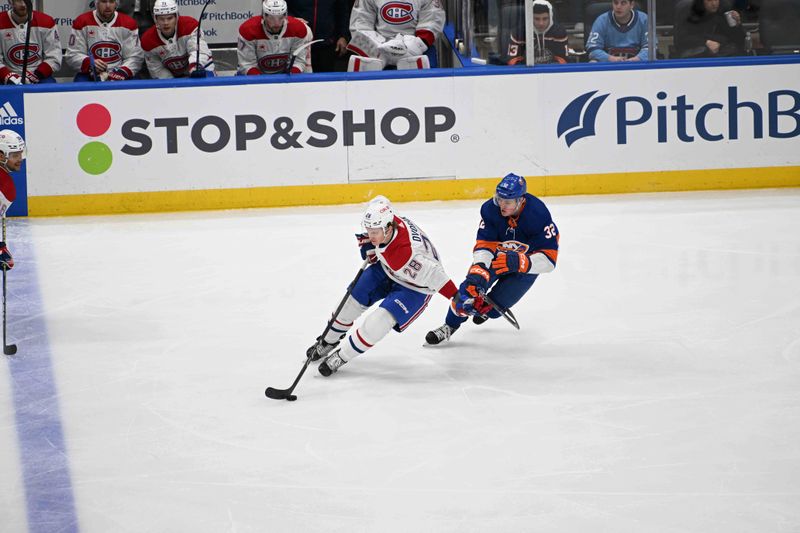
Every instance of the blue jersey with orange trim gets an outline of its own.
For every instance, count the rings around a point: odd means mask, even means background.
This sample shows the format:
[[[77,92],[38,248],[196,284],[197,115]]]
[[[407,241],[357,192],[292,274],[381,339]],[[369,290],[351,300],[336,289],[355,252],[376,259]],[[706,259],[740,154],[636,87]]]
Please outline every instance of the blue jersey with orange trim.
[[[481,220],[477,234],[474,250],[474,262],[483,264],[488,268],[492,258],[499,251],[516,251],[526,253],[529,257],[540,252],[555,267],[558,254],[559,232],[548,209],[542,201],[527,192],[524,197],[525,204],[518,215],[514,217],[503,217],[498,206],[490,199],[481,206]]]

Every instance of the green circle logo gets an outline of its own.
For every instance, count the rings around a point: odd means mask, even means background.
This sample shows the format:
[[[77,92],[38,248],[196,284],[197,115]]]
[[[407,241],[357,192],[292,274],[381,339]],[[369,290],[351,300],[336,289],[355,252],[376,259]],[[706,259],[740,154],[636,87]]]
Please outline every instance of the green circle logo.
[[[104,173],[111,167],[113,157],[111,149],[104,143],[95,141],[88,143],[81,148],[78,155],[78,161],[81,168],[88,174],[97,175]]]

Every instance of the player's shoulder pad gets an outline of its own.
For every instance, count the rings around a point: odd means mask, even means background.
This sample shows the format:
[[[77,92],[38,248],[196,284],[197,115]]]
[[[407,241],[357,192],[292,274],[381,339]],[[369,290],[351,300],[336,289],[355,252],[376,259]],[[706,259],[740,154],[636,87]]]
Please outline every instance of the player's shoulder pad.
[[[93,14],[93,11],[90,11],[83,13],[74,19],[73,23],[72,28],[76,30],[80,30],[88,26],[97,26],[96,21]]]
[[[34,10],[32,20],[32,27],[38,27],[48,29],[55,27],[55,20],[50,16],[43,12]]]
[[[288,37],[305,38],[310,31],[308,27],[300,20],[294,17],[288,16],[287,19],[287,26],[283,37]]]
[[[403,267],[411,258],[411,244],[409,231],[405,222],[395,215],[395,220],[397,227],[394,237],[385,250],[382,255],[388,265],[391,269],[396,271]]]
[[[255,16],[242,23],[239,29],[239,33],[242,38],[248,41],[262,39],[266,39],[265,32],[263,26],[261,16]]]
[[[198,27],[198,21],[192,17],[186,16],[180,16],[178,20],[177,28],[176,32],[178,37],[183,37],[192,34]]]
[[[0,12],[0,30],[8,29],[12,29],[14,26],[10,18],[9,12]]]
[[[150,26],[142,35],[140,41],[141,48],[145,51],[148,52],[162,45],[163,44],[157,33],[157,29],[156,26]]]
[[[527,192],[526,195],[526,203],[522,213],[519,218],[520,224],[540,232],[544,226],[552,223],[552,218],[550,213],[543,201]]]
[[[138,33],[138,25],[134,19],[124,13],[118,11],[116,20],[114,23],[113,27],[122,27],[134,31]]]

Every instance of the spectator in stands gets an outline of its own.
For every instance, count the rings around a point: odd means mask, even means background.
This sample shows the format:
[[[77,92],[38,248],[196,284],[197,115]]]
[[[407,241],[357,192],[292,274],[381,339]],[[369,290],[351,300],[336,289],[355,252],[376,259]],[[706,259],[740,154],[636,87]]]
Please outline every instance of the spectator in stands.
[[[590,61],[600,62],[644,61],[648,60],[647,14],[635,9],[633,0],[612,0],[612,9],[597,18],[593,23],[587,44]]]
[[[253,16],[240,26],[238,40],[238,75],[253,75],[282,73],[289,69],[291,73],[311,72],[311,57],[308,45],[312,39],[312,32],[302,20],[287,15],[288,8],[285,0],[263,0],[261,16]]]
[[[311,61],[314,72],[321,72],[344,71],[347,65],[345,57],[346,49],[350,36],[348,28],[351,8],[349,0],[288,0],[288,15],[304,20],[309,26],[315,39],[325,39],[311,46]]]
[[[28,10],[24,0],[9,0],[10,10],[0,13],[0,33],[3,37],[0,41],[0,80],[4,84],[22,84],[25,76],[24,83],[34,84],[56,82],[52,74],[60,69],[62,60],[61,46],[54,19],[46,14],[34,10],[32,14],[30,38],[28,49],[28,56],[25,75],[22,71],[23,67],[28,14]]]
[[[140,46],[136,22],[130,16],[117,12],[117,0],[97,0],[95,10],[81,14],[74,20],[65,59],[69,66],[77,71],[74,81],[122,81],[134,78],[142,68],[143,52]]]
[[[533,1],[534,64],[566,63],[568,52],[568,36],[565,28],[560,24],[555,22],[551,3],[547,0],[537,0]],[[526,58],[525,20],[523,15],[517,22],[516,30],[511,32],[506,55],[499,60],[500,64],[525,64]]]
[[[739,13],[733,10],[723,13],[720,9],[720,0],[694,0],[691,4],[688,15],[680,13],[676,19],[674,39],[677,56],[681,58],[702,57],[715,57],[745,55],[745,32],[741,24],[741,17]],[[727,19],[726,14],[733,23],[732,27]]]
[[[214,66],[211,52],[201,35],[199,40],[200,46],[198,55],[198,20],[188,16],[179,16],[177,0],[156,0],[153,9],[155,25],[149,28],[142,36],[141,44],[143,49],[147,68],[152,78],[163,79],[187,77],[201,78],[214,76]]]
[[[394,0],[357,0],[351,12],[350,24],[351,40],[347,49],[356,55],[350,57],[348,67],[349,71],[372,70],[382,70],[387,67],[401,69],[415,69],[439,66],[434,45],[436,39],[442,32],[445,20],[445,14],[441,0],[416,0],[405,2],[398,2]]]

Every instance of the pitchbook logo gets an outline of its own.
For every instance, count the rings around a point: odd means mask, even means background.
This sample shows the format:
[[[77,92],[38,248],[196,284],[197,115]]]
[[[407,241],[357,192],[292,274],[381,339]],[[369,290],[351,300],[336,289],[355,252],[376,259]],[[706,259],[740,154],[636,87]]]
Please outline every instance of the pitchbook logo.
[[[97,103],[92,103],[81,108],[77,115],[76,120],[78,128],[84,135],[94,138],[102,136],[111,128],[111,115],[107,108]],[[113,158],[111,149],[105,143],[98,141],[93,141],[84,145],[80,150],[78,156],[79,165],[87,174],[98,175],[104,173],[110,168]]]
[[[20,117],[15,109],[10,102],[6,102],[0,109],[0,124],[4,126],[15,125],[20,125],[24,124],[24,119]]]
[[[596,135],[596,131],[595,127],[597,115],[601,105],[610,94],[607,94],[595,97],[593,96],[599,91],[590,91],[576,98],[565,108],[560,117],[557,127],[557,134],[560,139],[563,135],[568,147],[578,140],[587,137]]]

